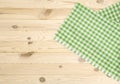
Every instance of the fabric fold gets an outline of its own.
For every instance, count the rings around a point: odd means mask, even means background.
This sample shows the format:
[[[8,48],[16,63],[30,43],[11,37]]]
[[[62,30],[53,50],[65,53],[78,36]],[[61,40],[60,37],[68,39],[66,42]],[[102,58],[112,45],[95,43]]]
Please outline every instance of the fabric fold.
[[[119,48],[120,42],[120,21],[119,17],[120,13],[120,2],[118,3],[113,5],[98,12],[96,12],[84,6],[79,3],[76,4],[71,13],[61,26],[57,33],[55,35],[55,40],[57,41],[68,48],[75,53],[93,65],[99,69],[107,75],[113,78],[118,81],[120,81],[120,46]]]

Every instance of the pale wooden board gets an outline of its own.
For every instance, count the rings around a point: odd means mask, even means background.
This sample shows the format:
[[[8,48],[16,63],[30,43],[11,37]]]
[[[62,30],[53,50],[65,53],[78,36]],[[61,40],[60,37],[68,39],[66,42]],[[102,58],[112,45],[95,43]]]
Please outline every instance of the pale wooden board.
[[[119,1],[120,0],[103,0],[105,1],[101,4],[102,3],[97,3],[97,1],[95,0],[88,0],[90,1],[86,0],[11,0],[13,1],[9,0],[0,0],[0,7],[3,8],[73,8],[74,4],[78,2],[82,3],[82,4],[86,5],[91,8],[102,8],[107,7],[107,6]]]
[[[47,32],[55,30],[53,31],[56,32],[59,27],[60,27],[60,26],[62,22],[63,24],[64,20],[0,20],[0,31],[49,31]],[[50,33],[53,35],[54,35],[54,33]],[[50,34],[49,36],[51,36]]]
[[[53,40],[54,36],[54,35],[64,21],[64,20],[70,13],[76,2],[80,2],[91,9],[92,10],[97,10],[97,11],[119,1],[120,1],[120,0],[104,0],[103,2],[95,0],[0,0],[0,84],[22,84],[20,83],[27,84],[80,84],[119,84],[116,81],[108,77],[100,71],[99,71],[94,67],[86,62],[78,56],[73,53],[64,47],[60,44]],[[45,81],[44,82],[40,81],[40,77],[44,77]]]
[[[114,3],[118,2],[120,0],[103,0],[105,1],[101,3],[103,4],[97,2],[97,0],[91,0],[93,1],[89,0],[90,1],[86,0],[11,0],[13,1],[9,0],[0,0],[0,19],[16,19],[27,20],[31,20],[46,19],[44,20],[49,19],[64,19],[71,11],[74,6],[75,3],[80,2],[86,6],[94,10],[99,10],[103,8],[107,7]]]
[[[0,14],[1,12],[0,17],[0,19],[7,19],[5,20],[10,19],[14,19],[19,20],[17,19],[22,20],[41,20],[39,19],[44,20],[48,20],[46,19],[50,20],[51,18],[52,20],[56,19],[54,20],[59,19],[57,20],[63,19],[71,12],[72,8],[56,8],[58,9],[53,8],[49,9],[43,8],[0,8]],[[62,13],[63,12],[65,13]]]
[[[12,64],[0,64],[0,71],[1,69],[0,74],[2,75],[6,74],[7,75],[24,75],[22,74],[26,75],[26,74],[30,75],[34,74],[32,75],[38,75],[43,74],[50,75],[54,74],[63,75],[69,74],[74,75],[82,75],[80,76],[85,75],[89,75],[87,76],[92,75],[90,76],[95,75],[103,75],[103,73],[99,72],[101,73],[96,73],[98,72],[94,71],[94,67],[91,65],[87,63],[41,63],[37,64],[39,63],[30,64],[26,63],[20,64],[14,64],[10,63]],[[61,66],[63,67],[60,67]]]
[[[0,83],[3,84],[119,84],[113,80],[111,80],[111,79],[104,76],[94,75],[90,76],[86,75],[88,76],[74,75],[11,75],[7,76],[5,74],[4,76],[0,76]],[[44,82],[40,82],[40,78],[43,77],[45,78],[45,81]]]
[[[78,56],[72,53],[62,53],[64,52],[60,53],[54,53],[56,52],[52,53],[41,53],[29,52],[26,52],[22,53],[0,53],[0,63],[79,63],[86,62]]]

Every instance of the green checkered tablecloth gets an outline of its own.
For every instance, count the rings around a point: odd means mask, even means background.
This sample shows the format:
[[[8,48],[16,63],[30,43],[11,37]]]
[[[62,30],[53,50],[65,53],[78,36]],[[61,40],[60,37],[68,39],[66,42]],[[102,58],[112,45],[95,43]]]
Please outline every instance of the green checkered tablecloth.
[[[55,35],[55,40],[56,40],[63,45],[68,48],[75,53],[99,69],[107,75],[117,80],[118,81],[120,81],[120,2],[118,3],[117,3],[104,9],[97,12],[94,11],[84,6],[79,3],[76,4],[73,10],[70,15],[69,15],[61,26],[57,33]]]

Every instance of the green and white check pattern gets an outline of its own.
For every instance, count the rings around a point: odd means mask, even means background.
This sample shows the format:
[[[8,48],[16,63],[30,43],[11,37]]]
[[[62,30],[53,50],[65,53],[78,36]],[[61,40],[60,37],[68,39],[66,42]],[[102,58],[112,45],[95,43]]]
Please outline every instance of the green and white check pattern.
[[[115,4],[114,4],[106,8],[99,11],[98,13],[103,16],[107,19],[120,23],[120,2]]]
[[[98,12],[97,13],[84,6],[79,3],[78,2],[69,16],[62,25],[58,31],[55,36],[55,40],[62,44],[71,50],[75,53],[80,56],[93,65],[98,68],[107,75],[119,81],[120,81],[120,22],[120,3],[115,4]]]

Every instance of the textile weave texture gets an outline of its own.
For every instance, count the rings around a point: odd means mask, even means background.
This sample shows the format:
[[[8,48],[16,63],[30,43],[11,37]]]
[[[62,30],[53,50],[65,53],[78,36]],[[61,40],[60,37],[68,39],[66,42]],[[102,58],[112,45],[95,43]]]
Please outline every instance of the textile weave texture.
[[[120,81],[120,2],[119,2],[97,12],[94,11],[86,7],[79,3],[77,3],[70,14],[65,20],[56,34],[54,39],[72,51],[84,59],[103,72],[107,75],[113,78],[118,81]]]

